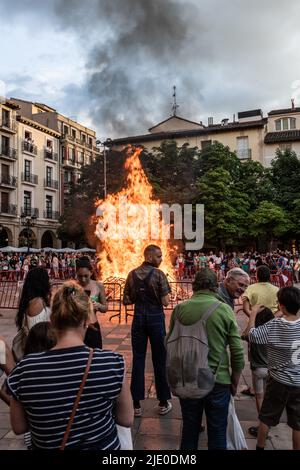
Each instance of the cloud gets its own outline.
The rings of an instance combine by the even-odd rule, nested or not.
[[[300,2],[296,0],[270,0],[246,2],[242,0],[188,0],[154,0],[150,2],[137,0],[55,0],[41,2],[33,0],[11,2],[5,0],[1,2],[2,10],[12,23],[23,17],[28,24],[38,21],[54,33],[66,39],[71,36],[81,56],[80,81],[68,75],[68,84],[57,76],[55,86],[51,85],[49,91],[45,85],[41,89],[45,94],[44,101],[51,97],[50,105],[70,110],[71,114],[83,116],[96,127],[100,137],[145,133],[148,127],[170,115],[172,102],[172,85],[177,86],[179,108],[178,114],[193,120],[206,120],[207,115],[220,119],[246,109],[261,107],[267,112],[274,107],[288,106],[290,97],[298,91],[291,88],[295,81],[300,79],[300,64],[298,57],[300,33],[297,22],[300,15]],[[72,57],[66,57],[67,67],[72,63]],[[38,60],[42,64],[45,59],[42,55]],[[52,59],[52,67],[59,66]]]

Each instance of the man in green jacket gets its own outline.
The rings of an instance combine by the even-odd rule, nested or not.
[[[201,399],[180,399],[183,422],[181,445],[181,450],[197,449],[203,409],[204,409],[207,417],[208,449],[226,449],[227,445],[226,438],[228,408],[231,395],[235,395],[242,370],[244,366],[244,354],[234,312],[228,305],[220,301],[219,305],[208,319],[206,325],[209,350],[208,359],[208,365],[215,372],[221,360],[217,374],[214,389],[205,397]],[[193,285],[193,296],[188,300],[176,306],[171,316],[169,336],[173,329],[175,315],[183,325],[191,325],[197,322],[218,299],[217,292],[218,286],[216,274],[206,267],[200,270],[196,275]],[[229,345],[229,355],[226,349]]]

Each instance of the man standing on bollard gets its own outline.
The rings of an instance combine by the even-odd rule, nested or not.
[[[131,331],[133,357],[131,383],[131,392],[134,404],[135,417],[142,416],[142,411],[140,403],[145,397],[145,362],[148,338],[150,341],[155,379],[155,384],[157,396],[159,401],[158,414],[164,415],[171,411],[172,405],[169,400],[171,396],[166,377],[166,351],[164,342],[166,333],[165,326],[165,319],[163,307],[168,305],[169,301],[169,295],[171,291],[166,275],[158,268],[162,260],[162,253],[160,248],[155,245],[148,245],[144,251],[144,261],[142,265],[130,272],[127,278],[124,290],[124,296],[123,301],[124,305],[134,304],[134,314]]]

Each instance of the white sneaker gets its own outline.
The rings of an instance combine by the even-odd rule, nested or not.
[[[158,406],[158,414],[161,415],[165,415],[171,411],[172,409],[172,403],[168,401],[167,404],[167,405],[162,406]]]

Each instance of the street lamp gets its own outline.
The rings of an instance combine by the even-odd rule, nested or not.
[[[27,254],[31,253],[30,252],[30,242],[29,244],[30,236],[30,228],[34,227],[37,217],[34,215],[30,216],[26,216],[25,212],[24,214],[23,212],[21,215],[21,225],[27,228],[24,230],[26,234],[27,244]]]
[[[107,193],[107,178],[106,159],[106,148],[110,149],[112,147],[113,143],[112,139],[108,138],[106,140],[102,142],[103,141],[97,140],[96,143],[98,145],[102,145],[103,147],[103,156],[104,162],[103,166],[104,178],[104,200],[106,199]]]

